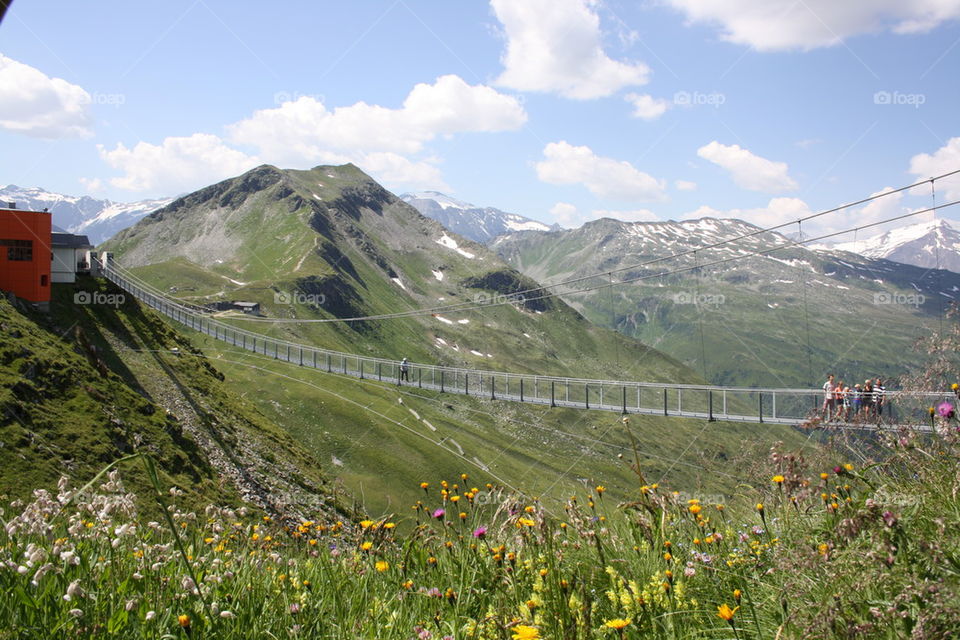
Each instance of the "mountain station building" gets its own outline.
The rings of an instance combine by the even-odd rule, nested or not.
[[[0,289],[42,307],[49,307],[50,297],[52,252],[51,247],[52,220],[50,213],[16,209],[15,203],[0,203]]]

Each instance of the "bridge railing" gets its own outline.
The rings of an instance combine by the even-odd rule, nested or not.
[[[493,371],[411,362],[404,380],[398,361],[330,350],[270,337],[229,324],[205,314],[197,307],[173,299],[107,260],[102,270],[103,275],[146,305],[192,329],[239,348],[269,358],[332,373],[490,399],[503,399],[559,407],[616,411],[626,414],[642,414],[779,424],[799,424],[818,414],[822,406],[823,392],[818,389],[769,389],[655,382],[603,380]],[[887,424],[904,422],[929,423],[928,407],[945,401],[956,402],[951,393],[916,393],[887,392]],[[835,411],[824,417],[837,422],[857,421],[857,416]],[[877,422],[874,416],[862,416],[864,422]]]

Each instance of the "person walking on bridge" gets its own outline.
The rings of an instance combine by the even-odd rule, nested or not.
[[[399,367],[400,376],[399,377],[399,381],[405,381],[409,382],[409,361],[405,356],[401,361]]]
[[[828,374],[827,379],[822,388],[824,393],[824,398],[822,408],[822,412],[824,420],[829,420],[832,416],[835,410],[834,387],[834,374]]]

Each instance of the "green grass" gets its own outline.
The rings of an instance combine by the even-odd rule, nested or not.
[[[150,524],[124,511],[116,496],[117,482],[74,498],[66,508],[44,496],[29,506],[9,512],[0,531],[0,588],[10,596],[0,601],[0,638],[248,638],[252,637],[489,639],[540,638],[766,639],[951,638],[960,623],[960,539],[953,533],[960,524],[960,482],[954,468],[960,450],[955,419],[941,437],[900,434],[886,442],[852,441],[812,459],[775,448],[736,505],[689,500],[647,480],[648,469],[638,467],[626,502],[618,503],[604,485],[582,487],[553,515],[538,501],[469,475],[427,476],[403,531],[392,518],[354,522],[309,520],[283,524],[232,509],[207,508],[202,514],[172,507],[170,523]],[[93,504],[114,508],[110,516],[97,516]],[[179,497],[159,497],[164,505],[179,505]]]

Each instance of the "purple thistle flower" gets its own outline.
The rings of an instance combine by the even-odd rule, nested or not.
[[[443,518],[445,514],[445,510],[441,508],[438,508],[433,512],[432,517],[437,519],[441,519]]]
[[[480,539],[484,539],[487,532],[487,528],[485,526],[481,526],[473,531],[473,537]]]
[[[953,418],[955,414],[955,409],[951,403],[947,402],[943,402],[937,407],[937,411],[940,416],[944,418]]]

